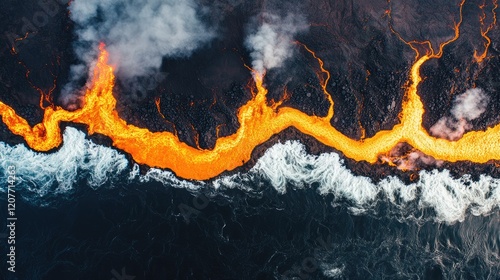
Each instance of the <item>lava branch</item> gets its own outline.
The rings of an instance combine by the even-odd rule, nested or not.
[[[434,50],[434,49],[430,40],[419,41],[415,40],[408,41],[403,38],[400,33],[395,30],[393,26],[391,4],[390,0],[388,0],[389,8],[385,13],[389,19],[389,27],[392,33],[396,35],[400,40],[414,50],[416,55],[415,60],[416,61],[425,57],[428,59],[433,58],[439,58],[442,56],[444,47],[458,39],[460,35],[460,27],[463,21],[463,7],[466,1],[467,0],[462,0],[459,6],[459,19],[458,23],[454,23],[453,29],[454,31],[454,37],[444,42],[439,45],[438,51]],[[425,54],[421,54],[421,48],[425,49]]]
[[[474,50],[474,52],[473,56],[476,62],[479,63],[483,62],[483,61],[487,56],[488,51],[489,47],[491,44],[491,40],[488,35],[488,34],[491,30],[496,24],[497,19],[496,16],[496,11],[495,11],[498,7],[498,0],[493,0],[493,7],[491,10],[492,17],[492,21],[485,29],[484,26],[486,26],[485,21],[487,17],[487,16],[484,9],[486,7],[486,3],[484,2],[478,7],[481,9],[482,13],[479,18],[481,26],[481,30],[480,31],[481,35],[485,40],[484,46],[484,50],[480,55],[477,50]]]
[[[327,76],[324,79],[321,75],[317,75],[320,81],[320,84],[322,89],[325,96],[329,102],[329,107],[328,112],[324,119],[330,121],[332,118],[334,114],[334,102],[331,95],[328,91],[327,88],[331,75],[329,71],[324,68],[324,63],[316,54],[316,53],[304,44],[300,42],[297,41],[296,43],[302,46],[317,60],[320,67],[320,71]]]
[[[435,58],[442,58],[444,47],[457,40],[460,36],[460,27],[463,21],[463,7],[466,0],[462,0],[459,6],[459,21],[453,25],[454,36],[450,39],[440,44],[437,51],[433,48],[430,40],[420,41],[413,40],[409,41],[405,40],[393,27],[392,22],[391,9],[390,8],[385,12],[389,18],[389,27],[392,33],[396,35],[401,41],[415,51],[415,61],[411,67],[410,78],[407,85],[401,113],[401,123],[406,127],[421,131],[427,134],[422,126],[422,119],[424,112],[424,107],[419,95],[418,94],[418,86],[422,80],[420,73],[420,68],[427,60]],[[425,48],[425,54],[421,54],[419,46]]]
[[[57,84],[57,77],[54,73],[50,72],[53,78],[53,82],[51,87],[46,92],[39,87],[35,85],[35,84],[31,79],[30,77],[31,71],[23,61],[19,60],[18,63],[20,65],[25,69],[25,77],[29,85],[36,91],[40,94],[39,105],[40,109],[45,109],[47,106],[44,104],[47,103],[49,107],[54,105],[53,98],[53,92],[56,88]]]
[[[162,112],[161,109],[161,101],[160,97],[155,97],[155,105],[159,114],[164,121],[165,119],[165,122],[171,125],[173,129],[174,135],[177,136],[178,136],[178,131],[177,133],[176,125],[172,122],[168,120]]]

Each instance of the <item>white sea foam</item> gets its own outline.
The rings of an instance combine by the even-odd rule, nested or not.
[[[482,174],[477,181],[472,180],[470,175],[466,175],[458,179],[453,178],[447,170],[420,171],[420,181],[406,186],[400,179],[393,177],[389,177],[376,184],[369,178],[355,175],[346,168],[338,155],[334,153],[322,154],[318,156],[306,154],[304,145],[297,141],[288,141],[283,144],[277,144],[269,149],[250,172],[258,173],[269,180],[272,186],[281,193],[286,192],[288,184],[294,187],[309,186],[314,183],[319,184],[318,190],[322,195],[333,194],[338,199],[348,199],[353,203],[352,213],[362,213],[372,207],[380,196],[386,196],[392,204],[403,207],[412,202],[417,202],[419,209],[431,208],[435,211],[437,220],[448,222],[463,221],[468,210],[474,215],[485,215],[500,207],[500,180]]]
[[[170,186],[188,189],[194,191],[204,188],[211,188],[215,191],[222,192],[226,189],[240,189],[246,191],[260,191],[271,186],[278,192],[282,194],[294,189],[316,186],[319,195],[333,195],[335,201],[348,200],[352,214],[362,214],[373,209],[381,199],[385,199],[397,209],[414,212],[430,209],[434,211],[436,220],[450,223],[463,220],[469,211],[474,215],[485,215],[499,208],[500,204],[500,180],[482,174],[478,180],[472,180],[468,174],[458,179],[453,178],[447,170],[421,171],[419,181],[410,185],[406,185],[396,177],[389,177],[377,183],[366,177],[355,175],[345,167],[339,155],[335,153],[325,153],[318,156],[307,154],[303,145],[297,141],[289,141],[277,144],[267,150],[252,169],[245,173],[222,176],[210,182],[184,180],[177,177],[170,171],[152,168],[141,176],[138,165],[131,166],[124,155],[112,148],[95,144],[85,138],[85,134],[69,126],[64,132],[64,143],[58,151],[48,154],[35,152],[22,145],[11,146],[0,142],[0,169],[6,170],[8,165],[16,165],[21,187],[29,192],[40,197],[65,193],[72,190],[77,180],[84,178],[92,188],[96,188],[116,179],[126,179],[130,182],[157,182]],[[0,190],[5,191],[5,186],[1,186]],[[0,176],[5,176],[6,172],[2,172]]]
[[[337,264],[330,265],[326,264],[322,264],[321,267],[322,271],[324,276],[329,278],[332,279],[337,279],[341,278],[344,270],[345,270],[345,266],[341,266],[339,267],[335,265]]]
[[[154,181],[162,183],[162,184],[179,188],[183,188],[196,191],[205,185],[205,183],[201,181],[190,181],[181,179],[175,176],[172,172],[155,168],[150,169],[143,175],[140,174],[138,165],[135,163],[129,176],[129,181],[139,180],[139,182],[144,183]]]
[[[124,155],[113,149],[96,144],[85,138],[85,134],[74,128],[69,127],[65,129],[63,136],[64,143],[58,151],[51,153],[40,153],[32,151],[22,144],[14,146],[10,146],[4,143],[0,142],[0,169],[6,170],[9,165],[14,165],[16,168],[16,174],[20,187],[28,189],[30,193],[35,193],[41,197],[50,194],[56,194],[65,193],[73,189],[75,183],[80,177],[85,177],[90,187],[97,187],[107,182],[109,178],[121,174],[127,167],[129,163]],[[0,176],[5,176],[6,172],[2,172]],[[5,186],[0,189],[5,192]]]

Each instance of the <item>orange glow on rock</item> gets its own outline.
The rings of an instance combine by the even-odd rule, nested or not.
[[[486,26],[485,19],[486,21],[486,14],[484,10],[487,4],[483,3],[483,4],[479,6],[482,12],[481,16],[479,18],[481,26],[481,30],[480,31],[481,35],[485,40],[483,53],[479,53],[476,49],[474,52],[473,56],[477,63],[481,63],[487,56],[488,51],[489,47],[491,44],[491,40],[488,35],[490,31],[495,25],[497,20],[496,17],[496,13],[495,11],[498,7],[498,0],[493,0],[493,4],[492,2],[493,7],[491,10],[492,15],[492,19],[490,24]]]

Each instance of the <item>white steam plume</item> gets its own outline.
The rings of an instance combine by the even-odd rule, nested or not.
[[[466,91],[462,94],[457,96],[454,101],[451,111],[452,117],[443,117],[435,124],[430,129],[430,131],[433,136],[450,140],[457,140],[461,138],[466,131],[472,128],[470,121],[476,119],[486,110],[489,98],[480,88],[474,88]]]
[[[455,98],[451,111],[451,117],[447,116],[443,117],[430,128],[430,133],[434,136],[454,141],[460,139],[466,131],[472,128],[472,125],[468,122],[479,117],[486,109],[489,98],[480,88],[474,88],[466,91]],[[402,144],[397,144],[391,151],[388,156],[383,156],[382,160],[396,164],[398,169],[405,170],[413,170],[427,166],[435,166],[440,167],[443,163],[443,161],[436,160],[432,157],[425,154],[417,150],[413,150],[406,154],[401,154]]]
[[[415,149],[405,152],[405,144],[399,142],[389,153],[388,155],[381,156],[381,160],[385,162],[391,162],[396,165],[398,169],[403,170],[416,170],[424,167],[431,166],[435,166],[439,167],[442,166],[443,162],[442,160],[436,160],[434,157],[427,155],[420,151]]]
[[[252,68],[262,75],[267,70],[274,68],[281,67],[284,61],[292,55],[293,37],[299,32],[307,30],[307,25],[302,17],[290,14],[284,18],[266,13],[259,18],[262,22],[256,30],[252,30],[251,34],[246,38],[245,43],[246,47],[250,50],[250,55],[252,59]]]
[[[110,55],[110,62],[116,69],[118,76],[124,79],[147,75],[152,71],[158,70],[161,65],[163,57],[179,57],[188,56],[195,50],[210,40],[215,36],[214,31],[203,23],[200,17],[203,12],[202,7],[198,6],[194,0],[146,0],[142,1],[134,0],[73,0],[70,5],[70,17],[75,23],[75,31],[78,39],[74,46],[76,54],[83,64],[72,66],[71,73],[73,81],[80,79],[86,74],[95,59],[96,51],[99,42],[105,42]],[[73,90],[71,83],[65,91]]]

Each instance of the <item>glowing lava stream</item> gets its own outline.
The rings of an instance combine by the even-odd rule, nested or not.
[[[103,45],[95,68],[92,82],[85,95],[85,103],[81,109],[71,112],[58,107],[49,106],[45,109],[43,122],[32,127],[9,106],[0,101],[0,112],[3,121],[14,134],[21,135],[32,149],[40,151],[48,151],[61,145],[62,137],[59,125],[61,121],[65,121],[86,124],[90,134],[98,133],[111,137],[114,146],[130,154],[136,162],[153,167],[170,168],[177,176],[189,179],[203,180],[212,178],[227,170],[232,170],[248,161],[254,148],[268,140],[272,136],[292,126],[304,133],[312,136],[324,144],[343,152],[345,156],[358,161],[376,162],[381,154],[388,153],[397,143],[406,142],[424,153],[437,159],[453,162],[467,160],[478,163],[500,159],[500,124],[486,130],[468,132],[459,141],[452,141],[431,137],[421,125],[424,108],[416,89],[421,81],[420,68],[428,59],[441,57],[443,46],[459,38],[458,23],[455,27],[455,37],[441,45],[438,53],[434,53],[429,43],[430,50],[422,57],[413,45],[428,43],[407,42],[417,53],[417,59],[411,68],[409,84],[407,88],[400,123],[394,126],[392,130],[381,131],[372,137],[358,141],[349,138],[330,125],[330,120],[333,115],[333,102],[326,89],[326,83],[330,76],[314,53],[308,49],[320,63],[321,71],[327,74],[327,79],[322,82],[322,87],[330,102],[330,108],[327,117],[310,116],[294,108],[271,106],[266,104],[267,89],[263,85],[263,74],[253,73],[257,91],[252,99],[240,108],[238,112],[239,128],[235,134],[217,139],[213,150],[203,150],[194,148],[180,141],[177,136],[169,132],[154,132],[128,124],[120,118],[115,108],[116,100],[112,93],[115,78],[112,67],[107,64],[108,54]]]
[[[285,107],[275,110],[266,104],[267,90],[263,87],[261,75],[254,74],[257,90],[254,98],[240,108],[237,116],[241,126],[235,134],[217,139],[214,150],[202,150],[191,147],[181,141],[171,132],[151,132],[146,129],[127,124],[118,114],[115,109],[116,101],[112,93],[114,82],[113,68],[107,64],[108,53],[101,45],[101,52],[94,73],[93,82],[85,96],[85,104],[82,109],[72,112],[58,108],[46,107],[43,122],[31,128],[26,120],[17,115],[12,108],[1,102],[0,107],[3,120],[13,133],[23,136],[30,147],[39,151],[47,151],[60,146],[62,139],[59,124],[64,121],[87,124],[90,134],[97,133],[109,136],[113,140],[114,146],[129,153],[136,162],[156,167],[172,169],[179,177],[202,180],[212,178],[227,170],[232,170],[250,159],[252,150],[275,134],[292,125],[304,133],[312,136],[324,144],[340,150],[348,157],[358,161],[365,160],[371,163],[376,162],[379,154],[387,153],[399,142],[406,142],[425,153],[439,159],[450,161],[469,160],[476,162],[485,162],[491,159],[500,159],[500,146],[498,142],[500,135],[500,124],[485,131],[469,132],[461,139],[454,142],[429,136],[420,124],[424,108],[417,94],[417,87],[421,80],[419,70],[422,64],[430,58],[427,54],[415,62],[411,69],[411,84],[408,88],[408,100],[404,106],[401,123],[389,131],[381,131],[371,138],[360,141],[350,139],[331,126],[328,118],[310,116],[296,109]]]

